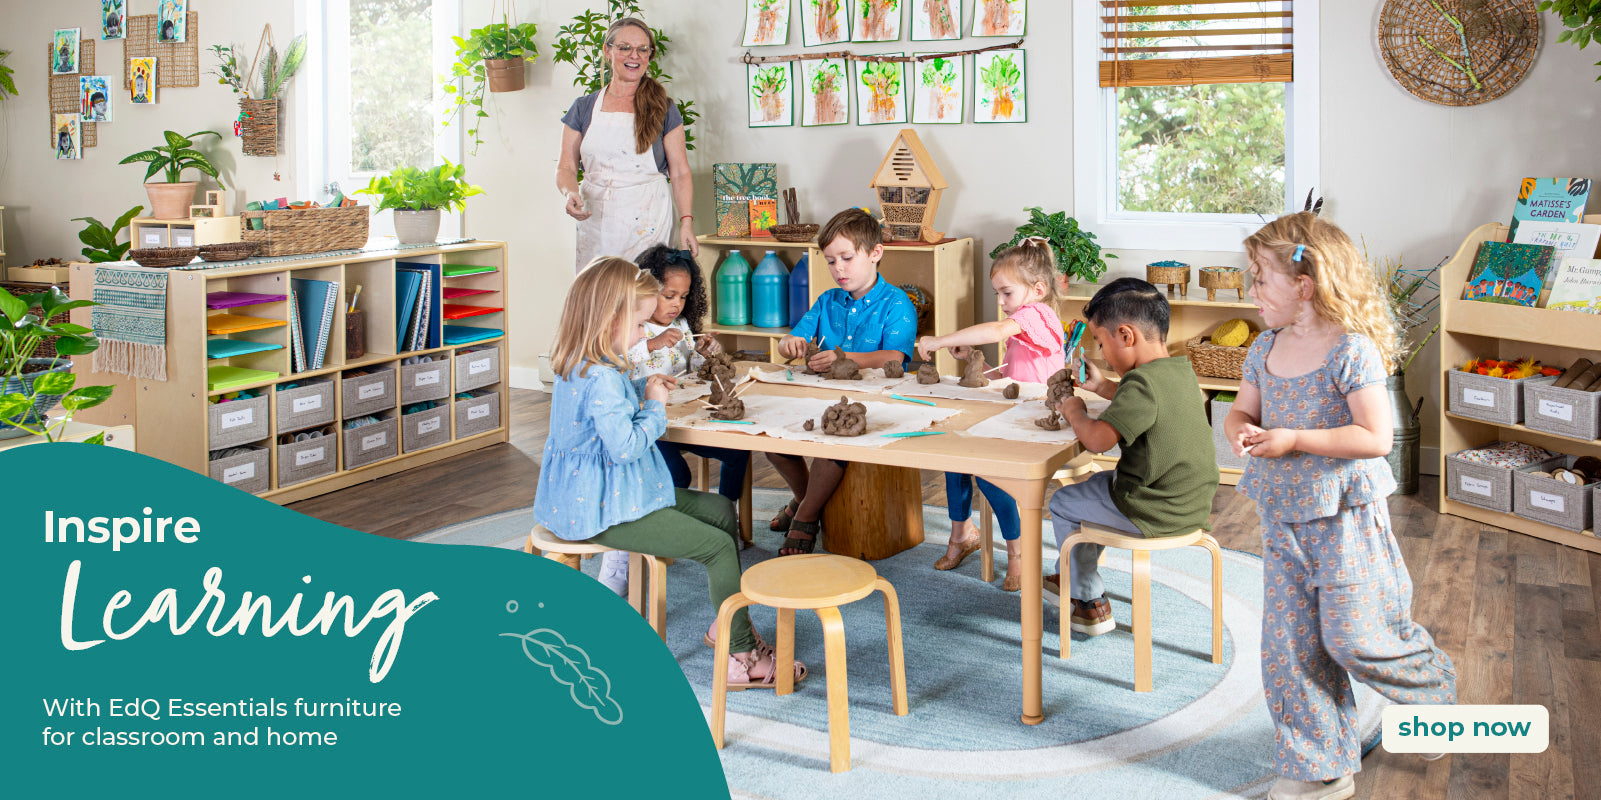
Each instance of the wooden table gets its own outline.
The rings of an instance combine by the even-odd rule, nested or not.
[[[828,458],[916,469],[933,468],[982,476],[1017,500],[1020,516],[1023,559],[1021,614],[1023,673],[1023,723],[1031,725],[1042,723],[1042,638],[1043,622],[1041,525],[1047,487],[1055,471],[1082,451],[1078,442],[1058,445],[949,435],[906,438],[875,448],[826,444],[753,435],[731,431],[688,428],[674,423],[701,407],[697,401],[669,407],[665,441],[799,456]],[[964,412],[939,424],[936,429],[958,432],[1012,407],[1007,403],[934,399],[939,407],[960,409]],[[762,383],[741,393],[838,401],[841,389]],[[870,399],[894,402],[886,396],[853,393],[853,399]],[[742,376],[751,364],[738,364],[735,371]]]

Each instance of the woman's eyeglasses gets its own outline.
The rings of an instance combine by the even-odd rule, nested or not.
[[[637,47],[626,44],[614,44],[610,46],[617,52],[625,57],[631,57],[637,53],[640,57],[647,58],[651,57],[653,49],[650,45],[639,46]]]

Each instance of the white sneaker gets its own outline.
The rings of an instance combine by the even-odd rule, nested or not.
[[[1280,777],[1269,790],[1269,800],[1343,800],[1354,796],[1354,778],[1348,775],[1327,783],[1321,781],[1305,782]]]
[[[598,579],[605,586],[619,596],[627,597],[628,591],[628,582],[630,554],[625,551],[608,551],[601,554],[602,562]]]

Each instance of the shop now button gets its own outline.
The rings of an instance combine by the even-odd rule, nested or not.
[[[1390,705],[1382,713],[1382,743],[1386,751],[1400,753],[1540,753],[1547,749],[1549,742],[1549,711],[1542,705]]]

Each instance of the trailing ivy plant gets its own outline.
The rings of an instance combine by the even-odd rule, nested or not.
[[[80,251],[92,263],[121,261],[131,246],[131,242],[118,242],[119,235],[128,227],[132,219],[145,210],[143,205],[132,208],[126,212],[109,228],[94,217],[74,218],[74,221],[84,221],[89,224],[79,234],[80,240],[87,246]]]
[[[1582,51],[1592,39],[1601,38],[1601,0],[1541,0],[1537,7],[1541,11],[1548,11],[1559,16],[1567,29],[1559,35],[1557,42],[1575,42]],[[1596,81],[1601,81],[1601,75],[1597,76]],[[1597,62],[1597,66],[1601,66],[1601,62]]]
[[[479,135],[482,119],[490,115],[482,108],[488,80],[486,60],[503,60],[517,58],[532,60],[537,56],[537,47],[533,39],[537,29],[534,23],[510,24],[508,16],[503,15],[503,21],[470,31],[468,37],[452,37],[457,49],[451,74],[441,78],[444,91],[452,96],[443,125],[448,127],[453,116],[465,119],[468,126],[466,133],[473,140],[471,153],[475,155],[483,141]],[[460,88],[453,82],[463,78],[463,83]]]
[[[1065,275],[1076,276],[1088,282],[1096,282],[1107,268],[1104,258],[1117,258],[1114,254],[1102,252],[1094,234],[1081,228],[1076,219],[1061,212],[1046,214],[1039,206],[1024,209],[1030,213],[1029,220],[1017,228],[1011,240],[996,247],[990,254],[992,259],[1029,237],[1042,237],[1048,240],[1055,254],[1058,271]]]
[[[610,79],[609,64],[604,53],[606,33],[611,24],[622,18],[640,15],[638,0],[607,0],[607,11],[603,14],[594,10],[587,11],[574,17],[572,23],[559,28],[552,59],[558,63],[571,64],[577,68],[574,85],[583,87],[586,93],[598,92]],[[647,70],[650,77],[666,85],[672,78],[661,68],[661,60],[667,54],[670,39],[662,30],[652,28],[656,48]],[[695,150],[691,126],[700,113],[693,109],[693,101],[679,100],[675,103],[683,119],[686,149]]]

